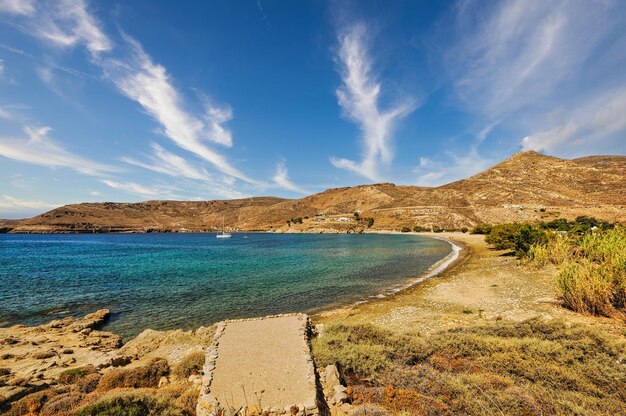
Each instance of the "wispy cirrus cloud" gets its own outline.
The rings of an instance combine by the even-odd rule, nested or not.
[[[213,177],[204,169],[192,165],[185,159],[164,149],[163,147],[155,143],[151,143],[151,147],[153,151],[153,155],[149,157],[150,161],[146,162],[139,161],[133,158],[127,157],[122,157],[122,161],[127,163],[133,165],[159,173],[175,177],[181,177],[198,180],[207,181],[213,180]]]
[[[24,209],[39,210],[48,209],[52,208],[57,207],[62,204],[56,204],[42,201],[34,200],[27,200],[14,197],[7,195],[2,195],[0,198],[0,209],[7,210],[20,210]]]
[[[521,142],[524,150],[534,150],[551,152],[559,149],[567,145],[570,152],[581,146],[591,142],[596,149],[600,149],[602,145],[614,142],[611,148],[620,149],[619,143],[622,143],[621,147],[622,151],[626,151],[626,144],[622,132],[626,131],[626,87],[616,92],[611,92],[603,94],[588,103],[569,112],[565,117],[561,117],[561,122],[555,126],[543,131],[537,132],[523,138]]]
[[[361,161],[357,162],[343,158],[330,158],[334,166],[352,171],[371,180],[380,180],[379,164],[389,164],[393,158],[393,153],[391,147],[391,139],[398,122],[412,112],[416,107],[414,99],[407,99],[384,110],[380,110],[381,84],[374,73],[373,62],[367,47],[367,27],[363,24],[354,24],[338,32],[339,47],[337,58],[342,84],[336,91],[339,104],[345,117],[356,123],[361,131],[363,152]]]
[[[171,190],[160,187],[153,187],[147,186],[133,182],[123,182],[106,179],[100,181],[112,189],[123,191],[135,195],[148,198],[172,198]]]
[[[129,37],[124,36],[131,49],[131,57],[127,60],[113,59],[98,61],[106,75],[124,95],[140,104],[143,109],[163,127],[162,133],[181,148],[197,155],[224,173],[249,183],[259,183],[231,165],[224,156],[205,145],[202,141],[207,140],[226,146],[232,145],[232,138],[230,133],[222,124],[232,118],[232,110],[227,107],[218,107],[205,102],[204,121],[185,110],[179,93],[171,84],[168,73],[164,67],[153,62],[138,42]]]
[[[113,172],[119,172],[119,168],[107,164],[103,164],[68,151],[60,144],[48,136],[52,129],[48,127],[24,126],[23,130],[26,136],[22,138],[4,137],[0,137],[0,156],[28,163],[55,168],[59,167],[68,168],[83,174],[95,176],[104,176]]]
[[[97,55],[102,52],[110,51],[113,47],[113,43],[100,28],[100,23],[88,12],[85,0],[63,0],[45,4],[40,2],[37,6],[37,14],[31,27],[36,35],[54,45],[61,47],[69,47],[83,44],[92,55]]]
[[[444,59],[455,93],[462,107],[483,121],[485,128],[477,135],[479,142],[489,135],[495,125],[500,124],[510,131],[521,130],[527,132],[518,143],[525,149],[555,151],[560,154],[568,154],[572,145],[584,153],[595,152],[594,145],[598,140],[610,140],[616,129],[606,127],[592,120],[597,108],[608,105],[620,107],[619,94],[626,86],[626,74],[623,70],[626,60],[626,39],[623,35],[623,24],[626,14],[619,1],[605,0],[574,2],[563,0],[529,1],[523,0],[486,3],[471,1],[458,1],[450,20],[444,21],[445,33],[453,33],[453,40],[444,53]]]
[[[419,166],[413,169],[413,173],[417,176],[416,185],[425,186],[437,186],[449,183],[469,177],[487,168],[493,164],[493,160],[481,156],[475,147],[472,147],[468,153],[462,155],[452,152],[447,152],[441,157],[435,159],[424,157],[420,158]]]
[[[0,12],[16,15],[30,15],[35,12],[34,1],[32,0],[0,0]]]
[[[7,120],[11,120],[13,118],[13,114],[7,110],[1,107],[0,108],[0,118]]]
[[[261,184],[237,169],[220,153],[207,146],[204,142],[207,141],[230,148],[233,143],[232,134],[225,124],[233,118],[233,110],[228,106],[218,106],[201,93],[202,110],[195,113],[186,109],[181,95],[173,85],[165,67],[153,61],[143,48],[139,42],[127,35],[122,34],[123,43],[116,45],[104,31],[98,21],[89,11],[84,0],[64,0],[57,3],[32,3],[32,10],[23,14],[23,27],[31,34],[53,45],[64,48],[79,46],[84,46],[90,54],[91,62],[100,68],[104,74],[123,95],[136,102],[154,119],[163,127],[162,133],[183,149],[199,156],[223,173],[252,184]],[[44,73],[43,81],[50,80],[50,71]]]
[[[289,177],[288,170],[285,161],[278,163],[275,174],[273,178],[274,183],[279,187],[286,190],[297,193],[302,194],[308,194],[309,192],[304,189],[291,181]]]
[[[598,43],[607,32],[607,28],[596,24],[606,17],[607,9],[604,5],[611,2],[597,2],[593,8],[586,3],[574,3],[564,0],[540,1],[513,0],[504,2],[491,3],[490,7],[471,1],[459,2],[456,8],[455,43],[447,52],[445,57],[457,94],[470,110],[482,113],[491,118],[497,118],[529,105],[535,105],[537,99],[548,97],[559,85],[570,77],[590,55]]]

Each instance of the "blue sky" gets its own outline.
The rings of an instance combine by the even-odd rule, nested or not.
[[[469,176],[521,150],[535,150],[561,157],[626,153],[626,3],[618,0],[579,0],[338,2],[249,0],[197,2],[133,1],[125,2],[0,0],[0,219],[30,216],[63,204],[93,201],[137,201],[149,199],[218,199],[262,195],[296,197],[334,187],[377,182],[434,186]]]

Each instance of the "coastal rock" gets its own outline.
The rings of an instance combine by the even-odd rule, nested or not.
[[[87,329],[95,329],[99,327],[107,321],[110,316],[110,311],[107,309],[102,309],[92,313],[86,315],[81,319],[74,321],[70,326],[74,332],[79,332],[83,331]]]
[[[114,367],[118,367],[125,366],[131,363],[134,357],[126,355],[121,355],[123,356],[118,356],[111,358],[111,366]]]

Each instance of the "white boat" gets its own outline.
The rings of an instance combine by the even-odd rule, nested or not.
[[[224,217],[223,215],[222,228],[221,232],[218,232],[216,236],[218,238],[229,238],[233,236],[229,233],[227,233],[225,232],[224,221]]]

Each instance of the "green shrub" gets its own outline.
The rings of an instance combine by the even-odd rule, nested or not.
[[[438,226],[433,226],[432,228],[432,232],[436,233],[440,233],[444,231],[443,228],[442,228]]]
[[[515,223],[495,225],[484,240],[499,250],[513,250],[515,254],[521,257],[527,254],[533,244],[543,244],[548,241],[548,236],[546,232],[528,223],[523,224]]]
[[[105,391],[117,388],[130,388],[153,387],[157,387],[161,377],[169,375],[170,369],[166,360],[161,358],[156,358],[149,363],[143,366],[127,369],[113,369],[103,375],[98,385],[98,390]]]
[[[365,219],[367,222],[367,227],[370,228],[373,226],[374,222],[374,218],[368,217],[370,218],[365,218]]]
[[[551,235],[546,242],[533,244],[528,252],[528,263],[541,268],[551,263],[560,267],[557,283],[557,287],[566,307],[581,313],[610,316],[617,311],[626,312],[626,228],[619,226],[612,228],[602,228],[592,233],[560,235]]]
[[[578,312],[596,315],[610,316],[614,310],[612,303],[613,289],[612,277],[607,268],[598,265],[586,259],[582,259],[577,262],[568,262],[563,265],[557,279],[557,286],[563,300],[568,307]]]
[[[541,228],[553,230],[558,231],[569,231],[572,227],[572,225],[566,219],[562,218],[558,218],[548,222],[544,222],[540,223]]]
[[[173,370],[173,374],[181,378],[187,378],[193,374],[199,374],[203,367],[205,362],[205,353],[200,351],[196,352],[192,352],[182,359],[179,363],[174,366]]]
[[[401,229],[401,232],[406,233],[411,231],[411,229],[409,227],[405,226],[404,225]]]
[[[485,235],[490,233],[493,227],[492,225],[486,224],[479,224],[474,227],[470,230],[470,234],[478,234]]]
[[[413,231],[416,232],[424,232],[429,231],[429,229],[425,227],[417,225],[413,227]]]

